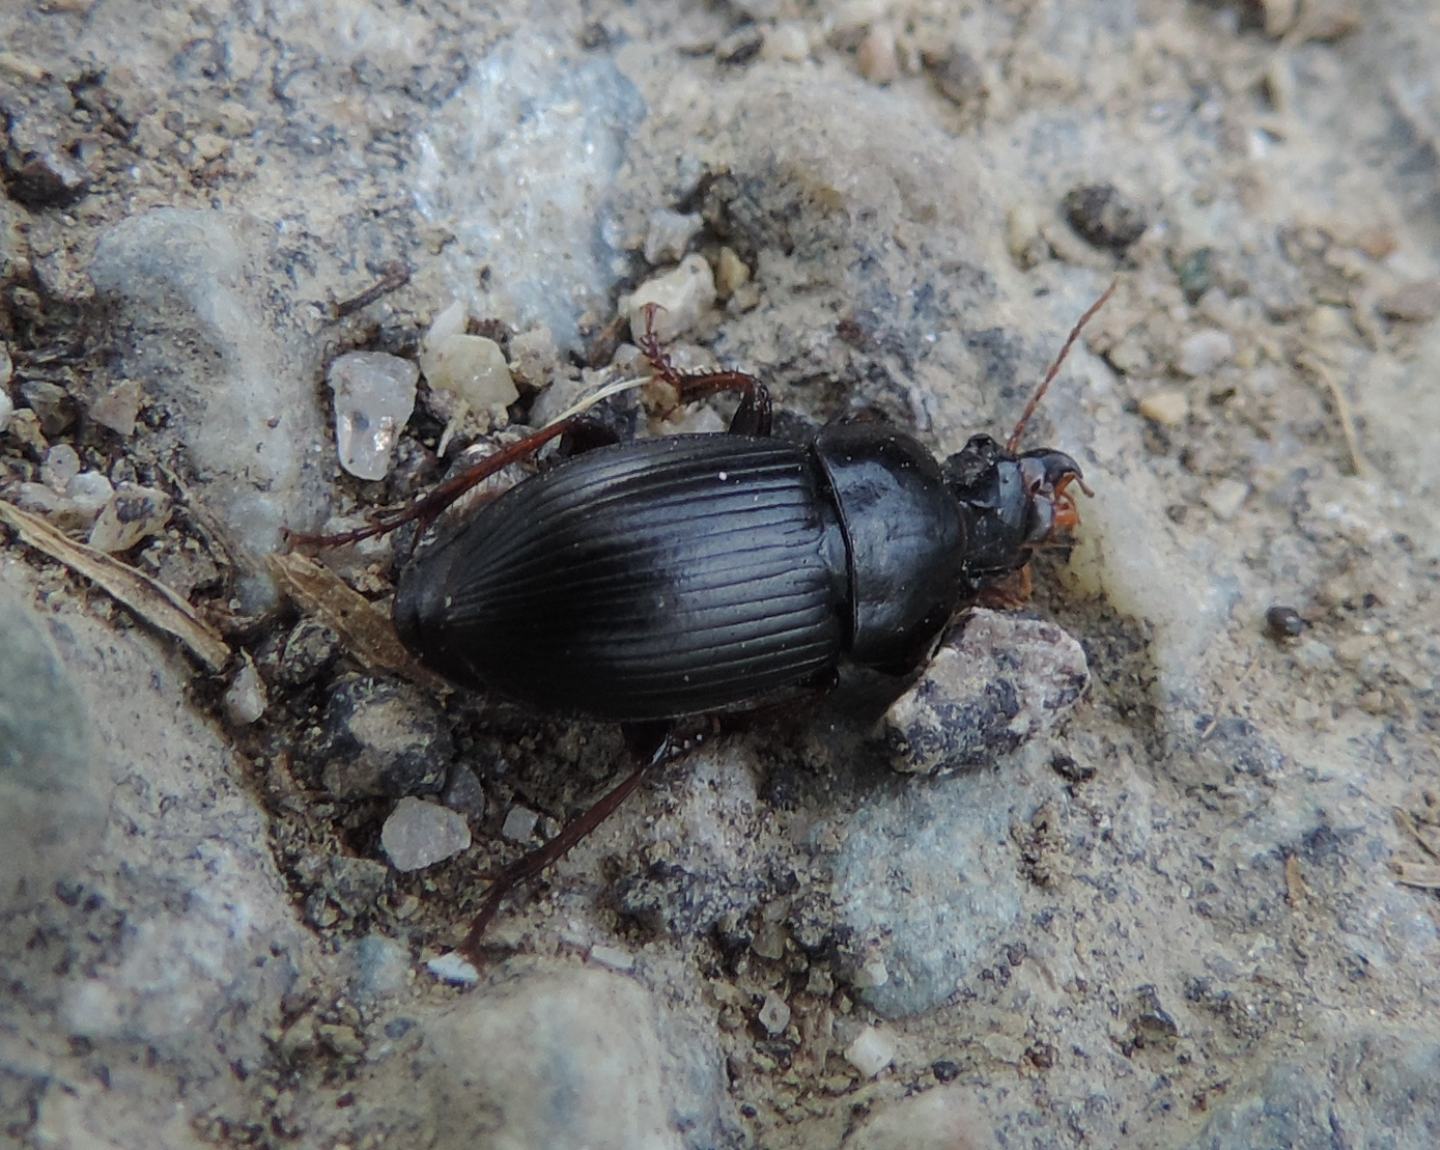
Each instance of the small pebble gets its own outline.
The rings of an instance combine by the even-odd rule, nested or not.
[[[64,494],[73,504],[87,526],[91,525],[114,495],[114,489],[109,479],[101,472],[91,470],[80,472],[67,483]]]
[[[25,511],[51,520],[61,527],[72,526],[73,504],[63,495],[44,483],[23,481],[5,487],[5,498]]]
[[[1176,370],[1181,374],[1193,378],[1208,376],[1233,359],[1236,351],[1233,338],[1224,329],[1208,328],[1191,334],[1182,341],[1175,363]]]
[[[766,30],[762,51],[762,58],[769,60],[780,60],[790,62],[799,62],[808,58],[810,51],[809,39],[803,27],[795,22],[782,22]]]
[[[434,316],[424,338],[425,343],[439,344],[451,337],[465,332],[467,323],[467,314],[465,306],[460,300],[454,300]]]
[[[479,981],[479,973],[476,967],[457,953],[451,952],[426,961],[426,969],[437,979],[451,985],[472,985]]]
[[[14,412],[14,405],[7,391],[0,384],[0,433],[4,432],[8,427]]]
[[[1142,416],[1154,423],[1169,427],[1179,426],[1185,421],[1189,413],[1189,405],[1187,396],[1183,391],[1176,389],[1165,389],[1153,392],[1140,400],[1139,409]]]
[[[1258,5],[1262,19],[1264,31],[1269,37],[1280,38],[1294,26],[1299,14],[1300,0],[1258,0]]]
[[[384,824],[381,835],[381,844],[393,867],[402,872],[421,870],[453,856],[468,848],[471,841],[470,829],[463,815],[438,804],[411,797],[401,798]]]
[[[1376,302],[1382,315],[1390,319],[1406,322],[1427,322],[1440,314],[1440,280],[1428,279],[1404,284],[1382,295]]]
[[[511,368],[514,375],[536,387],[544,387],[561,368],[559,351],[553,334],[548,327],[540,326],[517,333],[511,338],[509,346]]]
[[[40,425],[40,420],[34,411],[27,408],[22,408],[17,410],[13,410],[8,422],[8,431],[11,438],[29,454],[40,456],[48,449],[48,443]]]
[[[855,974],[852,983],[857,989],[867,989],[882,986],[889,982],[889,971],[883,957],[877,954],[868,957],[866,961]]]
[[[338,655],[338,637],[326,626],[313,619],[302,619],[289,634],[282,649],[277,669],[278,678],[286,685],[294,687],[302,686],[315,680]]]
[[[894,1043],[890,1038],[875,1027],[866,1027],[844,1050],[844,1058],[866,1078],[873,1078],[892,1063],[895,1055]]]
[[[427,344],[421,356],[427,382],[433,388],[459,397],[472,412],[500,414],[519,396],[501,347],[493,340],[479,335],[457,334],[436,345]]]
[[[726,36],[716,45],[715,56],[720,63],[735,66],[743,65],[754,59],[762,49],[764,41],[764,33],[760,26],[752,23],[743,26]]]
[[[340,464],[349,473],[365,480],[381,480],[389,471],[393,449],[400,431],[413,413],[419,369],[413,362],[383,353],[371,352],[350,352],[331,362],[327,378],[333,391],[337,448]]]
[[[259,720],[266,708],[267,700],[264,685],[251,658],[246,654],[239,669],[232,680],[223,697],[223,707],[230,722],[238,726],[249,726]]]
[[[589,958],[593,962],[617,971],[624,972],[632,970],[635,964],[634,955],[628,951],[618,948],[604,945],[596,945],[589,951]]]
[[[45,380],[27,380],[20,385],[21,396],[38,419],[42,432],[49,438],[58,437],[74,423],[76,416],[75,404],[67,392],[58,385]]]
[[[514,842],[528,842],[532,837],[539,819],[538,813],[525,807],[517,805],[511,807],[505,818],[501,831],[503,837]]]
[[[71,445],[62,443],[52,446],[47,452],[41,467],[41,480],[57,492],[64,492],[71,481],[80,473],[81,463],[78,453]]]
[[[1123,374],[1135,376],[1141,375],[1149,371],[1152,365],[1151,355],[1143,340],[1136,334],[1130,334],[1123,337],[1105,353],[1105,358],[1115,370]]]
[[[931,61],[931,75],[938,91],[955,106],[964,110],[974,110],[989,92],[983,69],[973,54],[961,45],[956,44],[951,46],[943,55]]]
[[[1221,521],[1232,519],[1243,504],[1249,492],[1249,485],[1231,478],[1220,479],[1202,494],[1202,500]]]
[[[410,981],[411,967],[408,948],[380,934],[369,934],[357,940],[347,948],[354,970],[350,984],[352,991],[362,1005],[373,1005],[376,1000],[395,995],[405,990]]]
[[[8,345],[0,340],[0,393],[8,386],[13,374],[13,364]]]
[[[346,675],[335,682],[322,719],[321,776],[324,787],[339,798],[358,798],[385,795],[396,797],[438,793],[443,787],[453,753],[453,740],[443,715],[431,696],[407,684],[361,675]]]
[[[758,956],[776,962],[784,956],[786,936],[784,928],[780,923],[767,921],[756,931],[751,943],[751,948]]]
[[[142,404],[143,394],[138,381],[125,380],[114,385],[89,408],[89,415],[93,421],[123,437],[133,434]]]
[[[72,203],[82,197],[89,188],[91,181],[90,173],[81,162],[61,150],[46,149],[27,158],[18,166],[10,171],[5,190],[11,199],[32,208],[60,207]]]
[[[1180,260],[1176,267],[1176,273],[1183,293],[1188,303],[1193,305],[1199,301],[1212,286],[1214,254],[1212,248],[1202,247],[1186,254]]]
[[[772,992],[767,995],[758,1014],[758,1022],[770,1036],[778,1036],[784,1033],[790,1022],[791,1016],[791,1009],[782,997]]]
[[[655,331],[662,342],[668,342],[691,329],[705,313],[713,307],[716,297],[716,288],[710,264],[702,256],[693,253],[683,260],[677,268],[647,280],[625,302],[624,309],[628,318],[632,341],[637,341],[645,332],[644,306],[653,302],[661,306],[655,317]]]
[[[467,314],[462,303],[455,301],[436,316],[422,343],[419,359],[422,372],[433,393],[451,400],[441,407],[448,409],[458,404],[492,424],[504,424],[506,416],[505,410],[519,395],[501,347],[492,339],[466,333]]]
[[[857,53],[857,65],[861,75],[869,81],[878,85],[888,85],[896,79],[899,73],[899,60],[894,33],[886,23],[876,23],[869,28],[859,46]]]
[[[717,295],[723,299],[728,299],[750,280],[752,273],[750,268],[729,246],[724,246],[720,250],[717,262],[715,283]]]
[[[88,541],[90,546],[111,554],[127,551],[145,539],[159,534],[168,522],[172,502],[165,493],[146,487],[124,484],[110,497],[91,529]]]
[[[1268,631],[1273,638],[1281,639],[1294,638],[1302,634],[1306,625],[1305,621],[1293,607],[1281,605],[1273,605],[1267,609],[1265,618]]]
[[[702,217],[697,213],[684,214],[668,209],[660,209],[651,214],[643,250],[646,261],[652,265],[677,263],[685,254],[691,241],[698,232],[702,224]]]
[[[483,818],[487,807],[486,795],[474,770],[463,764],[457,764],[452,770],[440,799],[446,806],[463,814],[471,821],[477,821]]]
[[[1145,210],[1111,184],[1079,185],[1064,196],[1062,208],[1072,228],[1091,245],[1122,254],[1144,233],[1148,224]]]
[[[1013,262],[1022,270],[1032,268],[1042,261],[1048,253],[1048,245],[1041,233],[1036,215],[1031,208],[1023,204],[1017,204],[1010,209],[1006,223],[1006,235],[1007,247]]]

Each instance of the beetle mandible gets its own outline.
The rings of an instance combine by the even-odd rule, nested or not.
[[[902,679],[921,668],[956,612],[1023,577],[1034,551],[1079,522],[1071,485],[1089,493],[1075,459],[1051,447],[1019,451],[1024,428],[1085,325],[1116,289],[1113,283],[1076,323],[1004,445],[982,433],[941,462],[911,436],[884,422],[843,422],[826,426],[806,445],[771,438],[771,396],[759,378],[739,371],[680,372],[654,335],[652,310],[640,345],[655,371],[686,402],[728,390],[742,396],[728,432],[597,443],[596,426],[570,415],[489,456],[407,508],[363,529],[308,541],[332,545],[378,534],[414,518],[426,526],[463,491],[563,435],[561,459],[486,503],[416,552],[399,573],[392,612],[398,634],[420,661],[457,684],[492,690],[543,711],[614,721],[648,730],[694,717],[746,711],[797,693],[826,690],[845,661]],[[462,950],[472,954],[506,891],[562,856],[634,791],[648,767],[689,748],[661,735],[639,767],[558,836],[493,879]]]

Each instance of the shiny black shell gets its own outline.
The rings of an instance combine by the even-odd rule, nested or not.
[[[541,709],[621,721],[664,719],[744,707],[779,692],[827,679],[847,649],[854,624],[847,545],[825,475],[811,449],[766,438],[722,434],[669,437],[604,447],[567,459],[508,490],[420,552],[399,576],[394,619],[404,641],[429,665],[457,682],[488,688]]]

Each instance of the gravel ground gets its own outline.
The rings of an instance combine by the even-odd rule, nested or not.
[[[1427,0],[1001,0],[997,3],[449,4],[197,5],[55,0],[0,10],[0,873],[0,1131],[24,1147],[376,1146],[521,1148],[1428,1147],[1439,1144],[1440,764],[1436,590],[1440,491],[1440,12]],[[453,959],[489,871],[551,835],[626,767],[621,734],[447,689],[408,664],[385,621],[399,541],[362,545],[275,567],[283,529],[338,528],[426,488],[468,444],[504,441],[635,366],[626,320],[639,300],[662,298],[677,361],[743,365],[765,376],[793,438],[839,416],[879,412],[946,453],[977,431],[1006,432],[1076,317],[1119,277],[1028,434],[1076,456],[1093,487],[1072,552],[1042,557],[1025,610],[975,612],[878,726],[842,702],[717,740],[660,774],[554,871],[505,905],[480,971]],[[723,428],[724,401],[665,421],[630,395],[613,417],[634,435]]]

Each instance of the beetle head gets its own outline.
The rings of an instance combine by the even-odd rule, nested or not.
[[[1061,451],[1044,448],[1013,454],[987,434],[972,437],[963,450],[944,461],[945,481],[968,519],[966,579],[976,591],[1026,565],[1035,550],[1080,522],[1071,484],[1090,494],[1076,460]]]

